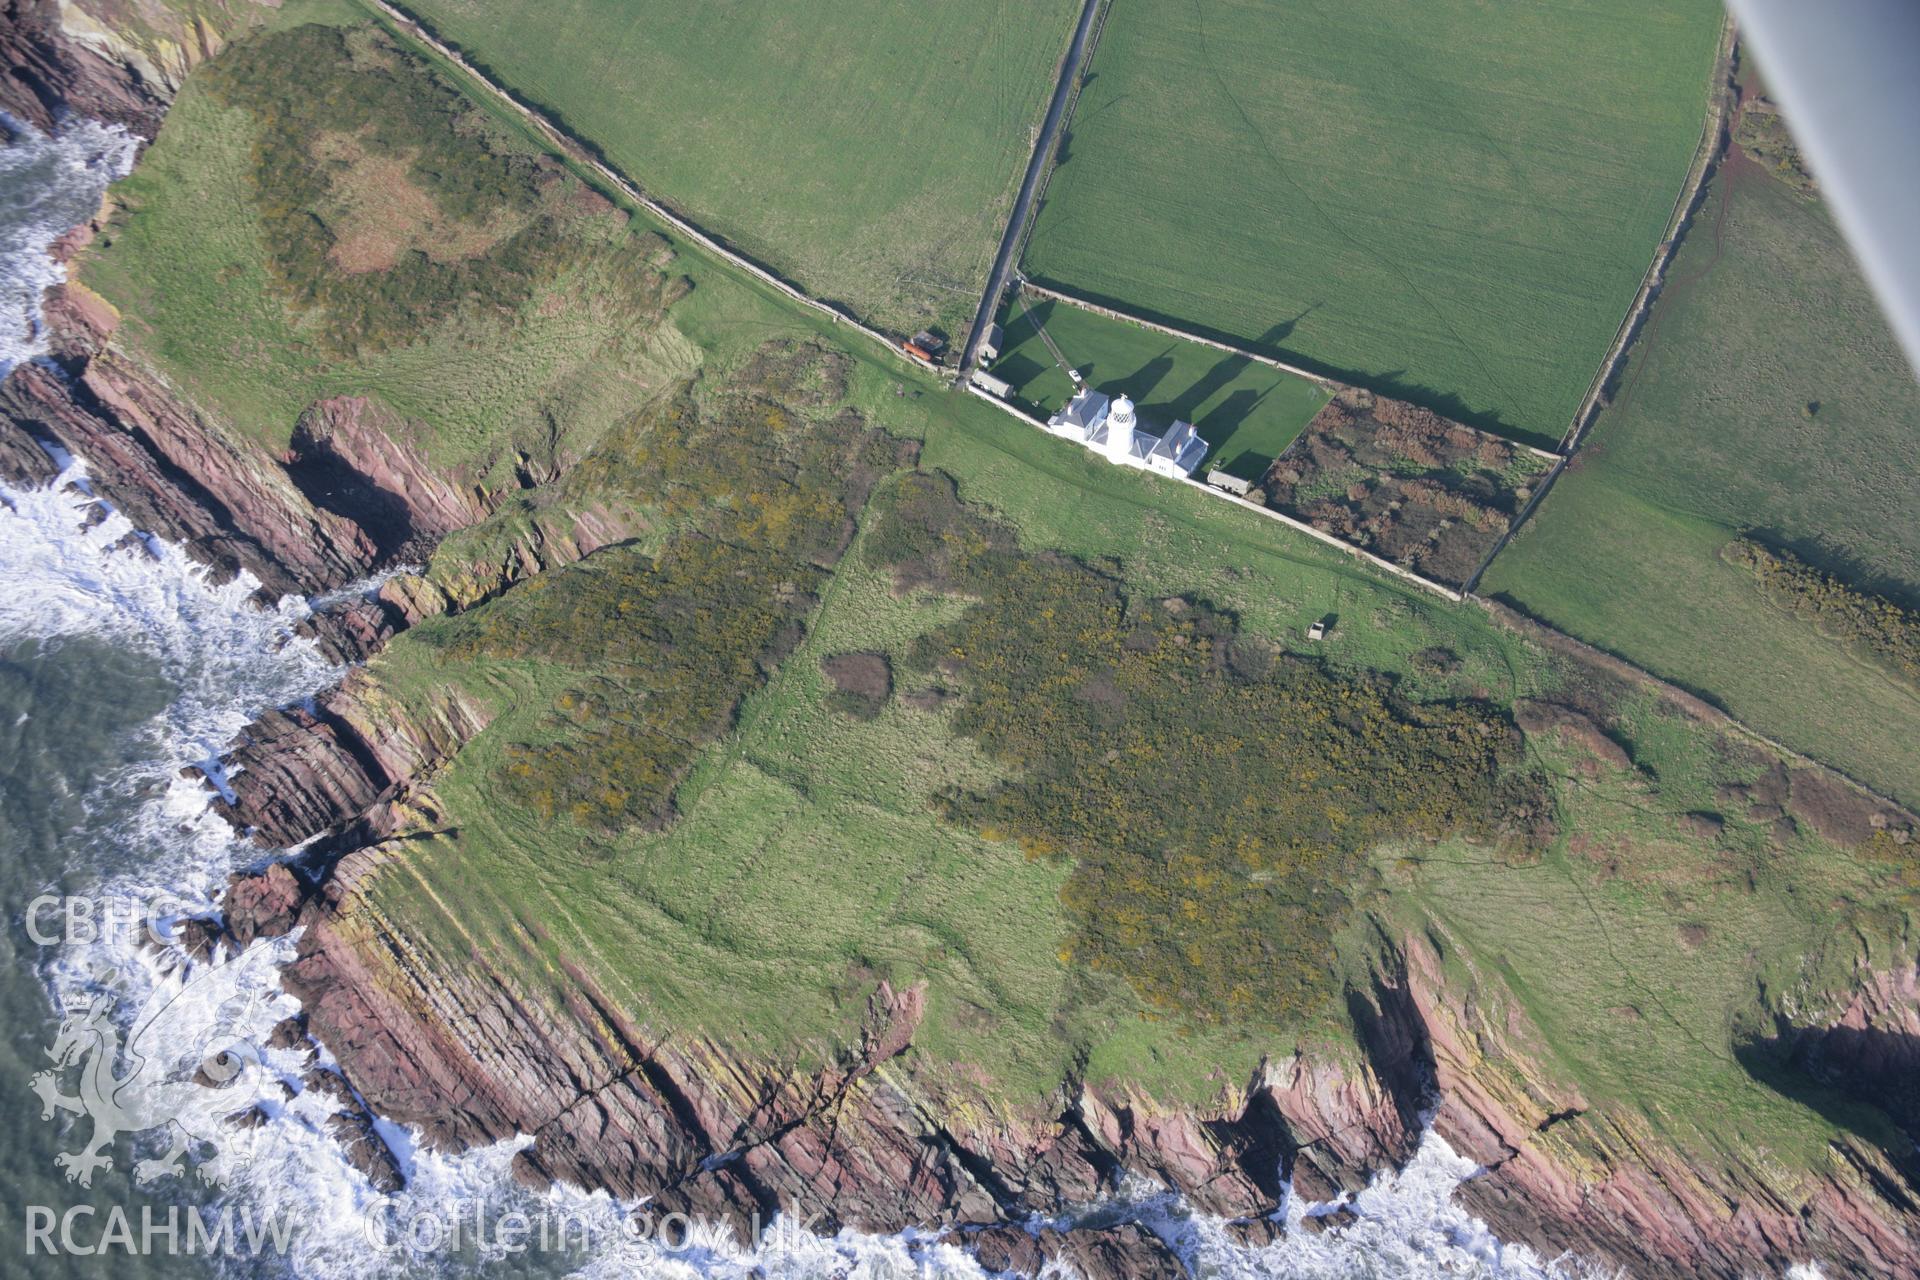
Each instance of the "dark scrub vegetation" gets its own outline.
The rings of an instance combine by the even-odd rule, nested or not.
[[[821,661],[822,672],[834,685],[826,704],[837,712],[861,720],[872,720],[881,712],[892,692],[891,667],[886,654],[870,652],[853,652],[830,655]]]
[[[526,303],[539,285],[584,257],[591,245],[579,224],[589,216],[621,217],[552,159],[513,147],[480,109],[379,29],[303,25],[246,40],[209,66],[207,84],[224,103],[247,110],[256,124],[250,191],[261,220],[271,275],[289,300],[312,315],[321,343],[336,355],[363,354],[406,344],[464,307],[506,313]],[[621,256],[633,293],[669,290],[646,252]]]
[[[1484,705],[1412,705],[1384,681],[1345,678],[1279,653],[1210,606],[1187,598],[1130,599],[1120,578],[1074,558],[1020,550],[1008,527],[961,503],[947,477],[917,472],[904,482],[865,544],[870,560],[892,568],[900,588],[931,587],[976,600],[958,622],[921,638],[912,662],[961,686],[955,728],[980,740],[1017,778],[983,793],[949,791],[942,800],[950,818],[1021,843],[1032,855],[1073,858],[1076,868],[1061,894],[1075,921],[1073,960],[1123,974],[1152,1006],[1204,1023],[1276,1023],[1311,1007],[1331,990],[1327,966],[1369,850],[1383,842],[1457,837],[1530,849],[1547,826],[1543,786],[1517,766],[1518,738],[1509,722]]]
[[[1750,570],[1766,598],[1777,607],[1809,623],[1853,651],[1867,657],[1910,685],[1920,686],[1920,615],[1884,598],[1859,589],[1780,550],[1744,538],[1729,544],[1722,552],[1730,562]]]
[[[702,748],[727,729],[740,702],[792,651],[876,481],[912,457],[910,448],[847,410],[812,421],[751,390],[702,400],[684,394],[610,443],[581,467],[602,486],[671,521],[674,531],[655,554],[632,543],[605,548],[566,570],[544,574],[428,633],[448,661],[525,660],[569,673],[534,739],[509,745],[498,777],[508,798],[546,816],[609,832],[636,823],[659,827],[672,816],[672,792]],[[817,373],[823,354],[801,347],[784,361]]]
[[[1818,186],[1776,107],[1771,101],[1762,97],[1749,97],[1742,104],[1736,119],[1733,140],[1749,158],[1765,166],[1769,173],[1803,196],[1818,196]]]
[[[1267,502],[1323,530],[1436,581],[1464,585],[1484,556],[1503,535],[1549,465],[1538,455],[1444,418],[1430,410],[1363,391],[1347,391],[1323,407],[1288,451],[1274,462],[1264,481]]]

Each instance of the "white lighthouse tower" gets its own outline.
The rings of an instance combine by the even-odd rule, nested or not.
[[[1116,463],[1127,462],[1132,459],[1136,426],[1136,418],[1133,401],[1123,394],[1113,400],[1106,422],[1107,434],[1106,445],[1109,461]]]

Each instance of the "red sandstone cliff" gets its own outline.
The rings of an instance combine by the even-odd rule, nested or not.
[[[813,1070],[751,1058],[716,1040],[636,1025],[579,973],[562,1005],[530,996],[488,955],[446,956],[360,892],[383,859],[405,857],[404,846],[376,845],[346,857],[318,893],[309,894],[284,867],[235,886],[229,924],[241,939],[298,924],[305,928],[287,984],[303,1000],[313,1033],[336,1054],[354,1085],[381,1114],[423,1127],[430,1141],[455,1147],[529,1133],[536,1141],[518,1160],[522,1177],[597,1186],[709,1220],[741,1223],[782,1210],[828,1230],[844,1225],[877,1231],[948,1227],[962,1235],[1084,1205],[1113,1190],[1121,1173],[1140,1174],[1180,1191],[1200,1210],[1232,1219],[1248,1240],[1273,1238],[1284,1164],[1304,1195],[1359,1188],[1371,1169],[1412,1153],[1421,1062],[1387,1061],[1390,1079],[1363,1061],[1342,1070],[1300,1059],[1265,1064],[1250,1082],[1204,1111],[1163,1107],[1144,1097],[1065,1082],[1052,1102],[1015,1110],[915,1053],[921,992],[875,988],[862,1034]],[[1165,1252],[1151,1236],[1122,1231],[1057,1233],[1032,1247],[1070,1256],[1096,1274],[1155,1274]],[[1419,1045],[1399,1028],[1377,1045],[1384,1056]],[[1013,1248],[1014,1240],[989,1235],[988,1248]],[[1405,1005],[1388,992],[1383,1007]]]
[[[1914,1198],[1912,1165],[1903,1171],[1872,1144],[1849,1136],[1834,1140],[1825,1169],[1802,1175],[1787,1171],[1761,1151],[1723,1149],[1711,1160],[1691,1158],[1662,1141],[1645,1118],[1591,1103],[1547,1066],[1546,1041],[1502,991],[1460,991],[1441,976],[1440,957],[1427,939],[1408,937],[1402,945],[1411,1010],[1425,1037],[1439,1101],[1433,1121],[1437,1133],[1487,1171],[1463,1186],[1459,1200],[1503,1237],[1609,1260],[1637,1276],[1740,1276],[1816,1259],[1847,1274],[1920,1277],[1920,1202]],[[1886,1014],[1910,1027],[1920,1017],[1908,970],[1905,998]],[[1863,975],[1863,994],[1883,988],[1886,975]]]
[[[1003,1224],[1096,1199],[1125,1171],[1157,1179],[1256,1241],[1271,1235],[1283,1168],[1300,1194],[1322,1200],[1412,1153],[1422,1108],[1437,1094],[1436,1129],[1489,1171],[1461,1194],[1505,1238],[1615,1261],[1641,1275],[1736,1275],[1812,1256],[1849,1273],[1915,1277],[1920,1215],[1908,1177],[1871,1146],[1840,1139],[1824,1172],[1797,1180],[1735,1152],[1710,1167],[1686,1160],[1633,1120],[1595,1107],[1542,1064],[1537,1033],[1506,1015],[1498,992],[1450,985],[1426,939],[1390,940],[1371,988],[1352,994],[1363,1056],[1272,1060],[1213,1107],[1194,1111],[1065,1080],[1050,1105],[1013,1109],[917,1056],[918,992],[876,988],[862,1034],[814,1070],[756,1060],[714,1040],[637,1025],[583,979],[560,1005],[532,998],[484,956],[441,954],[361,892],[381,860],[406,857],[395,815],[432,816],[431,770],[485,724],[479,710],[451,695],[424,714],[400,716],[366,681],[352,679],[316,706],[264,716],[236,752],[234,819],[275,845],[333,832],[357,848],[312,892],[282,866],[233,886],[227,925],[239,939],[305,927],[290,984],[358,1090],[381,1112],[454,1146],[531,1133],[521,1174],[655,1197],[661,1207],[735,1220],[772,1208],[876,1230],[938,1225],[956,1230],[989,1266],[1031,1271],[1054,1255],[1093,1275],[1168,1275],[1172,1255],[1136,1226],[1031,1235]],[[21,369],[0,391],[0,475],[42,483],[54,473],[34,437],[50,438],[88,457],[97,491],[135,520],[224,572],[251,571],[271,593],[334,589],[483,517],[490,500],[462,481],[425,473],[363,401],[316,404],[281,458],[230,437],[110,344],[112,313],[76,289],[53,300],[61,366]],[[60,105],[152,135],[171,89],[167,59],[75,40],[51,0],[12,0],[0,24],[0,108],[44,126]],[[590,512],[533,526],[494,558],[433,582],[398,578],[317,625],[323,640],[344,656],[363,654],[424,615],[465,605],[623,534]],[[1811,1059],[1900,1116],[1920,1067],[1920,1003],[1912,970],[1869,971],[1835,1020],[1782,1026]],[[298,481],[304,470],[356,495],[333,510],[316,505]],[[198,27],[173,47],[182,68],[218,38]]]
[[[152,140],[180,81],[190,69],[218,50],[226,34],[274,5],[273,0],[211,0],[191,7],[131,0],[0,0],[0,110],[46,133],[68,114],[120,125],[147,140]]]
[[[1538,1036],[1498,993],[1450,985],[1428,940],[1408,937],[1387,948],[1372,990],[1353,993],[1365,1057],[1344,1066],[1300,1056],[1265,1063],[1248,1084],[1200,1111],[1065,1080],[1050,1105],[1014,1109],[915,1054],[918,993],[876,988],[863,1035],[817,1071],[758,1060],[718,1041],[635,1024],[580,975],[562,1006],[531,997],[486,954],[444,955],[361,893],[382,860],[407,856],[402,841],[351,853],[318,892],[305,891],[283,867],[237,887],[229,912],[239,935],[305,926],[290,984],[356,1087],[380,1113],[423,1127],[432,1141],[455,1147],[525,1133],[536,1139],[519,1160],[523,1177],[602,1187],[711,1220],[742,1222],[780,1208],[831,1229],[951,1228],[987,1258],[1020,1264],[1060,1254],[1099,1274],[1153,1274],[1164,1264],[1151,1237],[1037,1238],[997,1228],[1093,1201],[1131,1172],[1182,1192],[1199,1210],[1228,1218],[1250,1242],[1273,1238],[1283,1170],[1301,1196],[1325,1200],[1412,1154],[1422,1106],[1437,1096],[1436,1131],[1488,1170],[1460,1194],[1505,1239],[1621,1265],[1637,1276],[1741,1276],[1814,1257],[1845,1274],[1920,1277],[1913,1242],[1920,1216],[1902,1172],[1868,1144],[1839,1139],[1826,1171],[1790,1176],[1755,1153],[1709,1165],[1686,1161],[1637,1118],[1591,1106],[1540,1064]],[[1911,1027],[1914,976],[1874,976],[1840,1027]]]
[[[136,356],[112,342],[119,319],[113,308],[80,284],[53,289],[45,306],[56,359],[20,366],[0,386],[0,478],[16,485],[47,484],[58,471],[46,444],[85,458],[90,490],[141,528],[179,546],[223,580],[243,571],[259,580],[262,600],[333,592],[382,568],[424,561],[442,538],[485,519],[502,497],[463,477],[429,469],[401,423],[366,398],[345,396],[316,401],[295,425],[289,447],[277,455],[202,413]],[[433,581],[412,577],[391,578],[370,596],[338,600],[306,625],[336,661],[361,660],[394,633],[428,615],[478,602],[515,581],[577,558],[632,533],[611,513],[590,505],[544,512],[472,562],[451,561]],[[84,228],[59,246],[64,256],[79,251],[88,237]]]

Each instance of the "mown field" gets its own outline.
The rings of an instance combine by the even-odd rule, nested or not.
[[[1702,129],[1720,16],[1709,0],[1679,0],[1653,7],[1615,0],[1573,7],[1535,3],[1489,7],[1467,0],[1405,6],[1381,0],[1351,4],[1136,0],[1114,7],[1026,254],[1026,268],[1037,280],[1299,361],[1466,422],[1550,446],[1562,435],[1652,257]]]
[[[1869,590],[1911,603],[1920,585],[1920,392],[1825,210],[1754,165],[1736,164],[1724,171],[1678,259],[1649,331],[1630,362],[1616,404],[1602,415],[1582,457],[1492,568],[1483,587],[1556,625],[1718,700],[1747,722],[1910,803],[1920,800],[1920,693],[1803,621],[1769,604],[1752,572],[1722,559],[1722,549],[1745,530]]]
[[[821,297],[839,301],[873,323],[905,334],[934,323],[959,342],[977,302],[1078,9],[1070,0],[916,7],[877,0],[803,7],[762,0],[716,7],[651,0],[568,0],[532,7],[509,0],[427,0],[406,6],[511,89],[576,131],[637,184]]]
[[[1010,382],[1019,400],[1044,417],[1061,408],[1074,390],[1037,333],[1037,320],[1089,385],[1110,395],[1125,394],[1134,399],[1149,430],[1163,431],[1175,420],[1191,421],[1212,448],[1196,475],[1216,467],[1256,482],[1276,455],[1295,438],[1329,396],[1311,382],[1246,359],[1046,299],[1022,299],[1002,315],[1006,342],[990,372]]]

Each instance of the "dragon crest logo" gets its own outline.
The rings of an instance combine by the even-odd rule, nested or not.
[[[56,1163],[68,1180],[89,1188],[96,1172],[112,1168],[115,1138],[164,1128],[170,1144],[160,1156],[136,1161],[132,1173],[141,1186],[182,1173],[190,1156],[201,1181],[222,1186],[252,1153],[251,1128],[235,1122],[273,1092],[278,1076],[263,1062],[259,1045],[280,1013],[273,985],[271,949],[257,946],[233,960],[177,967],[157,981],[123,1034],[113,1015],[118,1001],[111,992],[70,1008],[47,1052],[55,1066],[34,1076],[31,1085],[42,1101],[42,1120],[64,1111],[91,1121],[91,1131],[83,1147],[56,1155]],[[73,1093],[63,1091],[63,1075],[77,1067]]]

